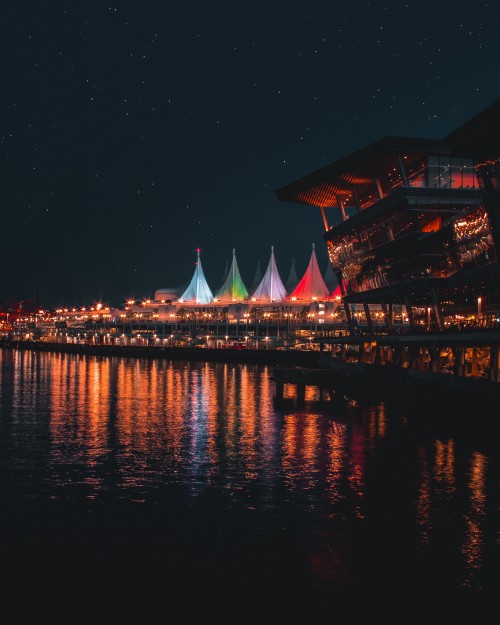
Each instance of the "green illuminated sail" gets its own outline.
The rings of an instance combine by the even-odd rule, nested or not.
[[[215,299],[222,302],[231,302],[242,301],[248,298],[248,291],[240,275],[235,254],[235,250],[233,248],[233,257],[231,266],[222,286],[216,294]]]

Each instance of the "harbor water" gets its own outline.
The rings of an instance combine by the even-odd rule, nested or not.
[[[140,589],[144,592],[198,588],[264,593],[281,589],[290,596],[308,593],[328,597],[372,591],[413,594],[453,592],[480,595],[496,589],[499,571],[499,479],[498,446],[488,424],[477,418],[483,408],[478,398],[478,414],[445,414],[433,412],[432,399],[402,406],[387,399],[344,398],[331,399],[315,387],[307,387],[305,401],[298,406],[293,387],[286,387],[283,401],[277,404],[271,366],[185,362],[63,354],[0,349],[0,512],[2,524],[2,571],[17,589],[43,580],[100,586],[111,581],[125,592]]]

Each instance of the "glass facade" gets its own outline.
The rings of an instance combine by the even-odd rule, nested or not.
[[[411,187],[424,188],[447,189],[479,189],[479,184],[471,160],[443,155],[406,155],[402,158],[407,174],[408,182]]]
[[[441,198],[407,198],[405,203],[351,232],[331,239],[328,246],[329,255],[333,266],[341,271],[349,293],[356,293],[417,279],[428,278],[446,278],[464,268],[496,261],[493,239],[487,214],[479,199],[448,200]]]

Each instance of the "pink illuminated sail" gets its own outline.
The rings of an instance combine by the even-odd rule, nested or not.
[[[309,301],[314,299],[323,300],[327,299],[330,295],[330,291],[325,283],[318,265],[314,243],[313,246],[309,264],[304,275],[290,295],[288,299]]]

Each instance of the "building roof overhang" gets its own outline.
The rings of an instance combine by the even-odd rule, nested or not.
[[[353,186],[359,185],[372,184],[374,174],[393,165],[397,154],[413,153],[436,154],[450,154],[450,149],[444,140],[388,136],[300,179],[275,191],[276,195],[279,200],[321,207],[337,206],[337,196],[342,196],[352,191]]]

